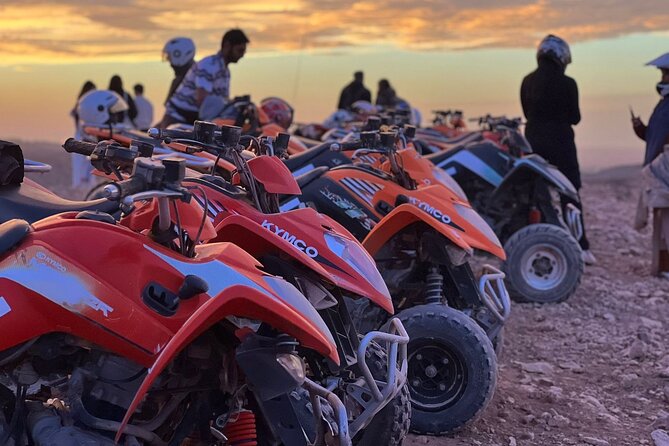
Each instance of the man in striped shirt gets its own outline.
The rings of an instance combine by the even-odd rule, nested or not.
[[[184,123],[191,124],[198,119],[200,107],[207,96],[212,95],[219,96],[225,100],[229,100],[230,80],[230,72],[228,68],[228,64],[237,62],[244,56],[249,40],[241,29],[232,29],[224,33],[221,44],[221,50],[217,53],[204,58],[192,66],[166,105],[165,115],[159,126],[164,128],[173,123]]]

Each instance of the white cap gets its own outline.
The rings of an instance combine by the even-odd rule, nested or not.
[[[669,69],[669,53],[666,53],[661,56],[645,64],[650,66],[654,66],[658,68]]]

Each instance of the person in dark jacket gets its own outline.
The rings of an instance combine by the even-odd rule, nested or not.
[[[664,145],[669,143],[669,53],[667,53],[647,63],[646,65],[655,66],[661,70],[661,80],[656,86],[657,91],[660,95],[661,99],[655,108],[646,127],[639,117],[632,116],[633,128],[638,137],[647,142],[643,165],[649,165],[656,157],[662,153]]]
[[[134,120],[137,115],[137,109],[134,100],[130,94],[123,90],[123,84],[119,75],[114,75],[110,80],[108,89],[117,93],[125,100],[129,107],[128,111],[119,112],[115,118],[116,122],[128,124],[135,127]]]
[[[343,89],[341,93],[338,105],[338,109],[349,109],[354,102],[361,100],[371,102],[371,92],[364,86],[363,81],[364,76],[362,71],[358,71],[354,73],[354,80]]]
[[[538,68],[524,78],[521,87],[521,100],[523,111],[527,121],[525,134],[534,151],[559,169],[573,184],[577,190],[581,188],[581,180],[576,148],[572,126],[578,124],[581,119],[577,85],[574,79],[565,75],[566,66],[571,62],[571,54],[568,44],[562,39],[553,35],[548,35],[540,42],[537,53]],[[597,261],[589,248],[584,226],[584,234],[579,242],[583,251],[583,258],[586,264],[593,264]],[[576,204],[582,209],[580,201]]]
[[[378,89],[376,101],[376,105],[391,108],[395,106],[398,100],[396,93],[387,79],[381,79],[378,84]]]

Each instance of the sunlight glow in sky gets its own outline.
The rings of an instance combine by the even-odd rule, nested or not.
[[[646,121],[658,97],[653,88],[659,77],[657,71],[642,64],[669,50],[669,10],[665,0],[618,1],[614,0],[385,0],[354,2],[342,0],[230,0],[225,2],[201,0],[117,0],[113,1],[63,0],[50,2],[35,0],[3,0],[0,8],[0,137],[58,141],[72,134],[73,123],[69,115],[83,82],[88,79],[105,89],[112,74],[121,74],[128,91],[136,81],[143,83],[159,119],[172,72],[160,59],[163,43],[176,35],[188,35],[197,43],[197,59],[217,51],[222,33],[230,27],[243,27],[252,41],[246,57],[232,68],[232,95],[250,93],[257,101],[268,95],[284,97],[295,106],[300,121],[321,120],[333,110],[340,90],[350,79],[352,71],[364,69],[368,88],[375,94],[377,80],[387,77],[400,95],[421,109],[426,121],[434,108],[462,108],[470,118],[487,112],[520,115],[518,91],[522,77],[535,67],[534,47],[547,32],[560,35],[571,43],[574,62],[566,72],[579,82],[583,122],[575,128],[583,162],[598,168],[602,152],[617,155],[604,157],[607,164],[640,160],[643,145],[630,133],[628,104]]]

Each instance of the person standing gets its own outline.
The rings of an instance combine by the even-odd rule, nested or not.
[[[664,145],[669,143],[669,52],[647,63],[648,66],[654,66],[661,70],[661,81],[656,85],[656,89],[661,98],[652,113],[647,126],[642,121],[639,117],[633,116],[632,121],[633,128],[637,136],[646,142],[646,147],[643,165],[645,166],[651,163],[658,155],[662,153]]]
[[[395,106],[398,100],[395,91],[392,87],[387,79],[381,79],[378,84],[378,89],[377,96],[375,104],[384,107],[391,108]]]
[[[134,99],[137,110],[137,115],[135,119],[135,124],[138,129],[142,131],[146,131],[151,127],[153,120],[153,107],[150,101],[143,96],[144,88],[142,84],[135,84],[133,88],[135,95],[135,99]]]
[[[245,54],[249,40],[241,29],[231,29],[224,34],[221,43],[221,48],[219,52],[204,58],[192,66],[166,105],[165,115],[159,126],[163,128],[177,122],[191,124],[198,119],[200,107],[208,96],[217,96],[225,100],[229,99],[230,87],[230,73],[228,65],[232,63],[237,63]]]
[[[71,153],[71,185],[73,188],[77,188],[83,183],[88,184],[91,180],[92,167],[87,157],[76,153]],[[74,136],[76,140],[81,140],[83,136],[82,133],[78,111],[77,111],[79,99],[87,93],[96,89],[96,85],[92,81],[88,80],[84,84],[77,98],[77,102],[69,114],[73,117],[75,124],[75,132]]]
[[[338,109],[342,109],[346,110],[350,108],[353,103],[357,101],[366,101],[371,103],[371,92],[363,85],[364,75],[362,71],[356,71],[354,74],[354,80],[350,83],[342,90],[338,104]]]
[[[125,100],[129,107],[127,111],[119,112],[115,117],[115,121],[118,123],[123,123],[135,127],[136,126],[134,121],[137,115],[137,109],[134,101],[131,95],[124,90],[122,81],[120,75],[113,75],[110,81],[108,89],[117,93]]]
[[[185,37],[176,37],[168,41],[163,48],[163,60],[169,61],[175,76],[171,84],[164,104],[167,104],[174,93],[183,80],[189,70],[194,63],[196,48],[192,39]]]
[[[646,142],[642,173],[643,187],[639,201],[635,223],[635,228],[640,229],[646,226],[648,222],[649,207],[652,211],[653,218],[652,252],[651,271],[669,280],[669,266],[663,253],[669,251],[669,77],[669,52],[645,64],[654,66],[661,70],[661,81],[656,85],[656,89],[661,98],[652,113],[647,126],[636,116],[632,116],[632,123],[634,131],[638,137]]]
[[[582,186],[573,129],[572,126],[578,124],[581,119],[577,84],[574,79],[565,75],[566,66],[572,62],[570,48],[564,40],[554,35],[547,35],[539,44],[537,52],[537,69],[529,74],[523,79],[520,92],[522,108],[527,121],[525,134],[534,151],[559,169],[572,183],[578,191]],[[590,266],[597,261],[591,251],[585,231],[585,226],[582,219],[583,235],[579,241],[582,250],[584,262]],[[580,199],[578,203],[574,203],[582,210]]]

